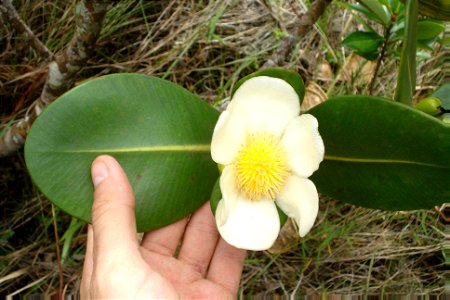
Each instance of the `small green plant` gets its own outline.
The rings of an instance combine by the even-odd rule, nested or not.
[[[386,54],[392,54],[399,57],[400,53],[398,49],[405,33],[405,5],[398,0],[382,1],[374,1],[360,0],[358,4],[343,2],[338,2],[344,7],[349,9],[354,12],[361,13],[365,18],[357,18],[366,30],[364,31],[356,31],[350,34],[342,41],[343,45],[347,47],[359,55],[369,60],[376,60],[383,52],[382,45],[385,45]],[[422,17],[417,20],[417,30],[415,36],[417,40],[418,54],[423,58],[429,58],[428,54],[422,51],[432,51],[432,47],[440,40],[440,35],[445,29],[444,21]],[[379,25],[384,29],[380,35],[377,30],[368,20],[372,21]]]
[[[415,65],[415,57],[425,59],[430,58],[430,53],[435,45],[442,40],[442,32],[446,29],[443,21],[435,19],[427,18],[406,17],[407,13],[405,5],[398,0],[384,0],[380,1],[366,0],[360,0],[359,4],[355,4],[346,2],[339,2],[340,5],[350,10],[354,13],[359,13],[363,15],[363,18],[356,15],[358,20],[366,30],[351,32],[342,42],[343,45],[368,60],[377,60],[377,65],[373,78],[376,79],[381,62],[386,56],[391,57],[400,58],[401,54],[401,49],[409,49],[413,53],[404,53],[412,56],[410,62]],[[369,92],[372,92],[374,80],[372,80],[369,87]],[[406,30],[407,26],[405,24],[409,22],[409,27],[413,26],[414,30]],[[417,15],[417,6],[414,6],[415,16]],[[379,33],[378,27],[382,27],[382,32]],[[408,3],[412,4],[416,1],[409,1]],[[412,95],[407,95],[410,101]],[[412,69],[415,70],[415,66],[411,65]],[[412,50],[417,48],[417,52]],[[408,32],[409,36],[405,36]],[[372,24],[378,25],[377,27]]]

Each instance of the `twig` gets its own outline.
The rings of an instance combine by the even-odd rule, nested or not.
[[[26,39],[30,41],[32,47],[41,55],[47,60],[51,60],[53,57],[53,53],[37,38],[33,32],[25,23],[20,17],[12,3],[11,0],[0,0],[0,13],[3,17],[4,20],[8,20],[14,27],[19,33],[24,35]]]
[[[368,91],[369,95],[372,95],[373,89],[381,63],[385,55],[386,49],[389,42],[390,33],[393,25],[393,23],[391,23],[386,29],[384,33],[384,35],[385,39],[381,49],[380,54],[378,57],[375,69],[372,77],[368,87]]]
[[[22,147],[24,143],[27,133],[31,125],[43,108],[72,87],[75,81],[75,76],[85,64],[92,53],[101,29],[101,25],[104,18],[109,1],[95,0],[82,0],[77,17],[76,31],[74,36],[66,50],[55,56],[54,60],[49,64],[47,78],[40,97],[34,102],[31,108],[24,118],[15,123],[12,127],[8,128],[2,137],[0,137],[0,157],[9,155]],[[0,0],[2,4],[6,0]]]
[[[279,47],[265,63],[262,68],[268,68],[272,67],[279,66],[285,61],[286,57],[290,56],[291,52],[295,45],[300,39],[322,15],[332,0],[315,0],[312,4],[309,10],[303,15],[298,17],[294,24],[295,28],[296,28],[295,32],[288,32],[288,35],[282,39]]]

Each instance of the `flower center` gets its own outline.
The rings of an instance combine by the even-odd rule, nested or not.
[[[282,187],[290,172],[288,165],[286,152],[282,146],[279,139],[268,133],[260,133],[248,136],[245,144],[238,154],[236,163],[237,177],[237,184],[240,190],[251,200],[257,200],[263,197],[267,198],[274,199]]]

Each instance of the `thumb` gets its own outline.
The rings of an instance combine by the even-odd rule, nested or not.
[[[97,257],[105,258],[109,257],[117,259],[138,252],[139,245],[136,236],[135,211],[135,202],[132,188],[123,170],[117,161],[112,156],[103,155],[96,158],[92,164],[91,174],[94,185],[94,201],[92,209],[92,221],[94,236],[94,261],[98,261]]]

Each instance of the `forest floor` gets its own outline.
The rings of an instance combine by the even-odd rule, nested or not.
[[[293,20],[306,10],[301,1],[275,1],[253,0],[231,1],[193,1],[185,0],[135,1],[119,1],[109,9],[94,53],[77,77],[77,82],[111,73],[136,72],[164,78],[184,87],[219,109],[229,98],[231,88],[238,79],[260,68],[276,50]],[[320,201],[320,211],[314,229],[302,240],[288,236],[274,251],[249,252],[241,282],[240,294],[257,296],[305,294],[326,295],[364,295],[409,294],[438,295],[444,293],[445,269],[443,253],[444,227],[436,209],[402,212],[381,211],[353,206],[323,196]],[[58,289],[61,276],[65,295],[78,293],[86,239],[86,226],[54,207],[33,184],[27,172],[21,149],[12,155],[0,159],[0,295],[54,294]],[[307,85],[306,105],[311,106],[338,95],[368,93],[367,87],[374,74],[375,62],[362,59],[341,45],[342,38],[361,27],[357,17],[334,1],[316,25],[303,35],[292,53],[280,66],[298,71]],[[40,93],[47,74],[47,62],[34,51],[24,37],[16,32],[4,19],[0,27],[0,134],[23,116]],[[55,54],[65,48],[74,33],[75,1],[20,0],[14,2],[19,13],[40,40]],[[416,100],[426,95],[440,84],[442,67],[437,61],[443,52],[437,43],[427,58],[419,61]],[[399,61],[392,51],[382,60],[371,95],[393,98]],[[62,257],[57,256],[57,245]]]

